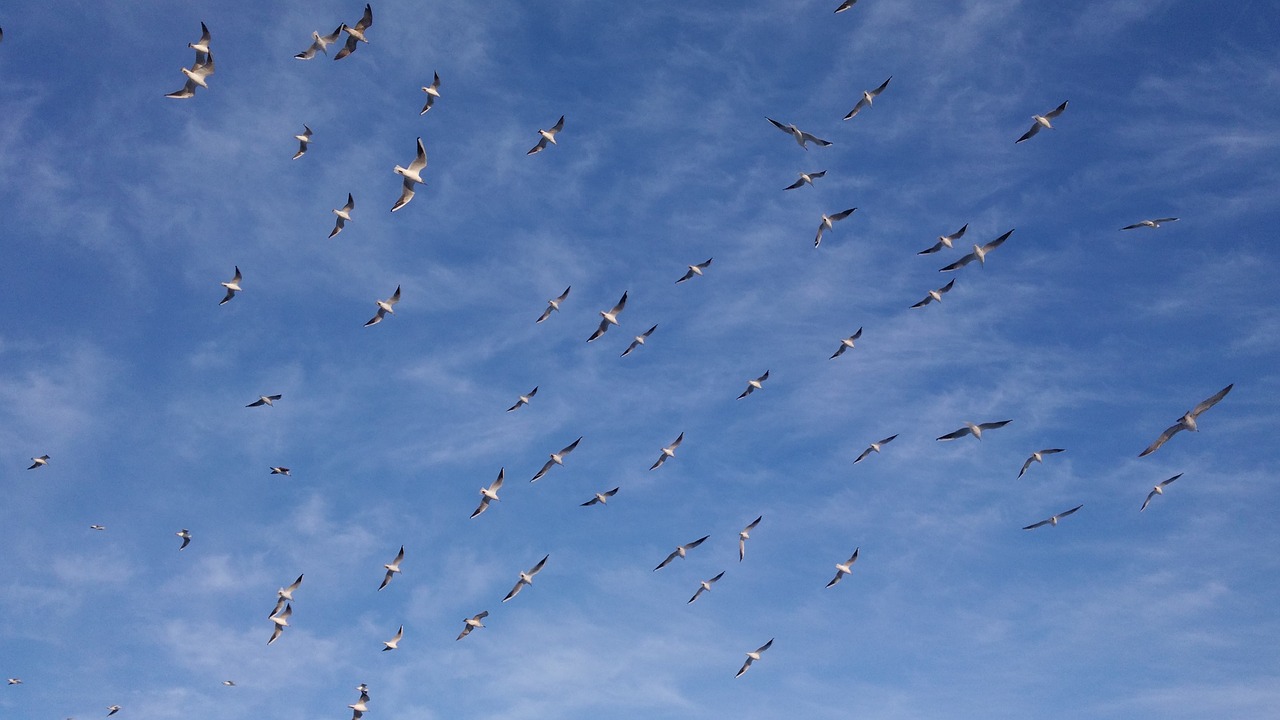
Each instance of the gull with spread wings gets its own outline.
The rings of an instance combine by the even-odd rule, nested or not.
[[[502,602],[507,602],[516,596],[524,586],[532,585],[533,579],[544,567],[549,557],[549,554],[543,558],[531,569],[527,572],[521,572],[518,581],[508,594],[503,598]]]
[[[700,545],[708,539],[710,535],[706,535],[692,542],[679,546],[666,557],[659,565],[654,568],[654,572],[666,566],[678,557],[685,558],[688,551]]]
[[[610,325],[619,325],[617,317],[625,308],[628,297],[628,292],[624,292],[619,301],[610,311],[599,311],[602,319],[596,331],[588,338],[587,342],[591,342],[597,339],[607,331]]]
[[[1025,530],[1032,530],[1046,525],[1057,526],[1060,520],[1076,512],[1083,507],[1083,503],[1071,509],[1052,516],[1049,518],[1030,525],[1023,528]]]
[[[1217,393],[1203,401],[1185,414],[1173,425],[1168,428],[1148,447],[1137,456],[1142,457],[1152,453],[1158,449],[1177,433],[1183,430],[1198,431],[1197,417],[1214,406],[1232,390],[1234,384],[1230,384]]]
[[[583,437],[580,437],[557,453],[551,453],[550,458],[544,465],[535,475],[530,482],[535,482],[541,478],[555,465],[563,465],[564,458],[574,451]]]
[[[476,510],[471,514],[470,518],[474,519],[488,509],[490,502],[499,500],[498,491],[501,487],[504,481],[505,468],[501,468],[498,476],[489,486],[480,488],[480,493],[482,498]]]
[[[981,265],[985,266],[985,255],[1001,245],[1010,237],[1014,230],[1012,229],[994,240],[984,245],[973,245],[973,252],[962,257],[955,262],[944,267],[939,270],[941,272],[953,271],[965,266],[974,260],[979,261]]]
[[[407,168],[396,165],[392,170],[403,177],[402,194],[390,211],[394,212],[402,208],[412,200],[415,194],[414,184],[425,184],[420,172],[428,165],[428,159],[421,137],[417,141],[417,155]]]
[[[765,118],[778,129],[792,136],[799,145],[807,151],[807,142],[813,142],[818,145],[824,147],[831,146],[831,142],[821,139],[809,133],[800,130],[793,124],[783,124],[771,118]]]

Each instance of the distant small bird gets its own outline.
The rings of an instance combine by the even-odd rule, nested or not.
[[[745,527],[739,534],[739,541],[740,563],[745,557],[745,548],[746,540],[750,539],[750,532],[758,526],[762,520],[763,516],[761,515]]]
[[[192,539],[192,535],[189,530],[184,528],[175,534],[182,539],[182,542],[179,549],[181,550],[188,546]]]
[[[562,115],[556,124],[549,129],[545,130],[539,129],[538,132],[540,139],[536,145],[527,152],[527,155],[532,155],[540,152],[546,148],[548,144],[556,144],[555,136],[564,128],[565,117]]]
[[[674,457],[675,451],[683,441],[684,434],[682,431],[679,436],[675,439],[671,445],[662,448],[660,456],[655,463],[651,466],[650,471],[660,467],[670,458]]]
[[[551,299],[547,301],[548,305],[547,307],[535,322],[540,323],[548,319],[553,311],[559,311],[559,306],[568,296],[571,290],[571,286],[565,288],[565,290],[561,295],[556,298]]]
[[[1140,512],[1144,511],[1151,499],[1157,495],[1163,495],[1164,491],[1163,488],[1169,485],[1181,477],[1182,472],[1161,482],[1153,487],[1146,497],[1140,509]]]
[[[710,535],[706,535],[692,542],[679,546],[658,565],[653,569],[656,571],[661,569],[666,566],[676,558],[685,558],[688,551],[700,545],[708,539]]]
[[[549,554],[543,558],[531,569],[527,572],[521,572],[518,581],[509,593],[503,598],[502,602],[507,602],[516,596],[524,586],[532,584],[534,578],[544,567],[549,557]]]
[[[932,302],[941,302],[941,296],[951,290],[956,280],[953,279],[944,286],[935,290],[930,290],[924,299],[910,307],[915,308],[922,307]]]
[[[107,717],[115,714],[120,711],[122,707],[118,705],[112,705],[107,708],[109,711]]]
[[[1030,138],[1038,133],[1043,128],[1053,129],[1050,121],[1058,116],[1067,108],[1068,102],[1064,101],[1060,106],[1042,116],[1033,114],[1032,118],[1034,122],[1030,129],[1017,140],[1016,139],[1015,144],[1020,143]]]
[[[551,453],[550,458],[544,465],[535,475],[530,482],[534,482],[541,478],[555,465],[563,465],[564,458],[575,450],[583,437],[580,437],[557,453]]]
[[[821,139],[809,133],[800,130],[793,124],[783,124],[766,116],[766,119],[773,125],[780,130],[791,135],[799,145],[807,151],[807,143],[812,142],[823,147],[831,146],[831,142]]]
[[[630,354],[640,346],[644,345],[648,337],[655,331],[658,325],[656,324],[643,333],[634,337],[632,342],[622,354],[621,357],[625,357]]]
[[[236,686],[236,682],[229,680],[225,680],[221,682],[223,685],[228,687],[232,687]]]
[[[99,531],[105,531],[106,527],[99,524],[95,524],[88,527],[92,530]]]
[[[841,344],[829,359],[834,359],[845,353],[846,351],[855,347],[855,341],[861,338],[863,329],[861,326],[854,334],[841,340]]]
[[[735,678],[740,676],[747,671],[754,661],[760,660],[762,653],[768,650],[771,646],[774,640],[772,639],[754,651],[746,653],[747,659],[735,676]]]
[[[271,466],[270,469],[270,474],[275,475],[281,475],[290,476],[291,474],[290,468],[281,466]]]
[[[597,339],[605,333],[610,325],[619,325],[617,317],[625,308],[629,293],[625,291],[618,303],[610,311],[599,311],[602,319],[596,331],[588,338],[587,342],[591,342]]]
[[[33,464],[27,468],[29,470],[33,470],[47,465],[50,458],[47,454],[39,457],[32,457]]]
[[[521,395],[513,406],[507,409],[507,412],[512,412],[530,403],[531,399],[535,396],[538,390],[538,386],[536,386],[525,395]]]
[[[274,626],[272,635],[268,641],[268,645],[272,644],[279,638],[282,633],[284,628],[289,626],[288,619],[292,613],[291,604],[286,604],[284,611],[278,614],[273,614],[269,619],[273,622]]]
[[[387,572],[386,573],[384,579],[378,589],[380,591],[387,586],[392,579],[394,575],[401,572],[400,565],[405,556],[405,551],[402,545],[400,549],[392,563],[383,565]]]
[[[426,113],[433,107],[434,101],[440,97],[439,89],[441,82],[438,73],[433,73],[434,77],[432,84],[428,86],[424,86],[420,89],[426,94],[427,98],[425,104],[420,112],[420,116]]]
[[[702,276],[704,271],[712,262],[712,258],[710,258],[706,261],[696,265],[688,265],[688,270],[681,278],[676,281],[676,285],[682,283],[696,276]]]
[[[313,134],[312,130],[304,123],[304,131],[302,134],[293,136],[300,142],[299,149],[292,159],[296,160],[303,156],[307,150]]]
[[[579,504],[583,507],[586,507],[598,504],[607,504],[607,499],[617,494],[620,488],[616,486],[614,489],[601,493],[595,493],[593,498],[586,502]]]
[[[489,486],[480,488],[480,493],[482,497],[479,505],[470,517],[474,518],[483,513],[489,506],[490,502],[500,500],[497,494],[504,481],[505,468],[501,468],[498,476]]]
[[[331,232],[328,237],[332,238],[341,232],[345,228],[345,223],[351,220],[351,213],[355,206],[353,195],[349,193],[347,202],[343,207],[331,210],[337,217],[334,229]]]
[[[686,604],[691,604],[704,592],[709,592],[711,589],[711,585],[721,579],[726,572],[722,571],[710,579],[701,582],[699,588]]]
[[[833,579],[825,587],[829,588],[840,582],[843,576],[851,573],[851,567],[858,560],[860,548],[859,546],[845,563],[838,563],[835,565],[837,572]]]
[[[240,285],[242,279],[242,275],[237,265],[235,271],[232,281],[220,283],[227,291],[226,296],[219,302],[219,306],[225,304],[231,300],[237,292],[243,291]]]
[[[274,407],[273,402],[282,398],[282,394],[277,394],[275,395],[267,395],[261,396],[256,400],[245,406],[246,407],[257,407],[265,405]]]
[[[387,641],[383,641],[384,646],[383,651],[389,651],[397,649],[399,641],[403,638],[404,630],[403,626],[400,626],[399,630],[391,640]]]
[[[742,399],[754,392],[756,390],[762,389],[762,383],[769,378],[769,371],[766,371],[763,375],[749,381],[746,389],[739,395],[737,399]]]
[[[784,191],[796,189],[801,187],[806,184],[813,185],[813,181],[822,177],[825,176],[825,170],[812,173],[800,173],[799,179],[792,184],[784,189]]]
[[[1083,507],[1082,504],[1073,508],[1036,523],[1030,525],[1023,528],[1025,530],[1031,530],[1046,525],[1056,526],[1060,520],[1074,513]]]
[[[7,678],[7,685],[18,685],[23,683],[23,680],[19,678]]]
[[[957,430],[937,438],[938,441],[947,441],[957,439],[971,434],[979,440],[981,440],[983,431],[1002,427],[1010,423],[1011,420],[992,422],[976,424],[965,422],[963,427]]]
[[[1024,463],[1017,477],[1021,478],[1033,462],[1043,463],[1043,455],[1060,453],[1065,451],[1065,449],[1059,448],[1051,448],[1033,452]]]
[[[410,202],[415,195],[414,184],[426,184],[421,177],[421,171],[426,168],[428,161],[427,155],[420,136],[417,140],[417,155],[407,168],[396,165],[393,170],[404,178],[402,186],[402,194],[392,208],[392,212],[398,211]]]
[[[327,46],[337,41],[341,34],[343,29],[341,25],[328,35],[320,35],[318,31],[312,31],[313,42],[310,47],[302,52],[295,55],[294,58],[302,60],[309,60],[314,58],[317,52],[322,52],[327,55]]]
[[[861,462],[873,452],[880,453],[882,446],[894,440],[899,435],[895,434],[893,435],[872,443],[854,460],[854,464]]]
[[[368,42],[364,33],[373,23],[371,6],[366,4],[363,15],[354,28],[346,25],[345,23],[340,26],[340,30],[348,32],[348,37],[344,46],[334,57],[335,61],[346,57],[356,49],[358,42]]]
[[[966,223],[963,227],[951,235],[939,236],[936,244],[928,248],[917,253],[919,255],[929,254],[938,252],[944,247],[949,248],[953,248],[953,242],[963,237],[967,230],[968,224]]]
[[[1178,432],[1183,430],[1198,431],[1197,417],[1215,405],[1227,395],[1233,389],[1233,384],[1229,384],[1219,392],[1203,401],[1194,408],[1182,416],[1176,423],[1165,430],[1150,446],[1140,453],[1138,457],[1142,457],[1152,453],[1158,449],[1174,435]]]
[[[385,300],[377,300],[376,303],[378,308],[374,317],[373,317],[364,324],[365,328],[380,323],[387,314],[394,314],[394,306],[401,300],[401,287],[398,285],[396,289],[389,299]]]
[[[844,0],[840,6],[833,12],[837,14],[848,10],[852,8],[859,0]]]
[[[892,77],[892,75],[879,86],[872,90],[863,91],[861,99],[857,102],[853,108],[843,119],[847,121],[855,116],[863,109],[872,105],[874,99],[886,89]]]
[[[826,230],[833,229],[833,223],[845,219],[858,209],[855,207],[834,214],[829,216],[824,213],[821,217],[821,222],[816,234],[814,244],[815,248],[820,245],[823,235]]]
[[[1180,218],[1174,217],[1143,220],[1137,223],[1126,226],[1120,229],[1123,231],[1141,228],[1157,228],[1166,223],[1177,221]]]
[[[474,629],[485,627],[481,621],[489,615],[488,611],[482,611],[482,612],[465,620],[465,624],[463,630],[455,640],[459,640],[471,633]]]
[[[183,88],[168,94],[164,97],[176,99],[188,99],[194,96],[196,87],[202,87],[208,90],[207,78],[215,73],[215,66],[214,59],[211,53],[197,51],[195,60],[191,68],[181,67],[181,71],[187,78]]]
[[[1014,230],[1012,229],[994,240],[984,245],[973,245],[973,251],[939,270],[941,272],[953,271],[965,266],[974,260],[978,260],[980,264],[985,265],[985,255],[1001,245],[1010,237]]]

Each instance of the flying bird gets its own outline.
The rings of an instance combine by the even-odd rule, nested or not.
[[[935,290],[930,290],[924,299],[910,307],[915,308],[922,307],[932,302],[941,302],[941,296],[951,290],[954,285],[955,280],[953,279],[944,286]]]
[[[548,306],[535,322],[540,323],[548,319],[553,311],[559,311],[560,305],[568,296],[572,287],[569,285],[561,295],[556,298],[547,300]]]
[[[706,261],[696,265],[688,265],[688,271],[681,278],[676,281],[676,285],[688,280],[695,276],[702,276],[704,271],[712,262],[712,258],[710,258]]]
[[[880,453],[882,446],[894,440],[898,435],[896,434],[872,443],[854,460],[854,464],[857,464],[866,458],[873,452]]]
[[[272,635],[268,641],[268,645],[272,644],[279,638],[282,633],[284,628],[289,626],[288,619],[292,613],[291,604],[286,604],[283,612],[278,614],[273,614],[269,619],[273,622],[274,626]]]
[[[398,649],[398,643],[403,637],[403,626],[400,626],[399,630],[391,640],[387,641],[383,641],[384,647],[381,651],[389,651]]]
[[[198,41],[194,43],[188,43],[187,47],[194,50],[198,53],[210,53],[210,48],[211,34],[204,22],[201,22],[202,34]]]
[[[852,565],[858,560],[860,548],[859,546],[845,563],[838,563],[835,565],[837,572],[833,579],[825,587],[830,588],[839,582],[844,575],[851,574]]]
[[[165,95],[165,97],[176,99],[188,99],[194,97],[196,87],[203,87],[208,90],[207,77],[215,73],[215,65],[212,55],[201,52],[197,52],[195,60],[191,68],[181,67],[181,72],[188,78],[181,89]]]
[[[277,395],[261,396],[256,400],[245,406],[246,407],[257,407],[265,405],[274,407],[273,402],[282,398],[282,394],[275,394]]]
[[[754,651],[746,653],[747,659],[734,677],[739,677],[746,672],[753,662],[759,660],[763,652],[767,651],[773,643],[772,637],[768,642]]]
[[[687,551],[697,547],[710,537],[706,535],[692,542],[679,546],[658,565],[654,569],[654,571],[660,570],[671,562],[677,557],[682,558],[686,557]]]
[[[516,596],[524,586],[532,584],[534,578],[544,567],[550,554],[543,557],[532,569],[527,572],[521,572],[518,581],[509,593],[503,598],[502,602],[507,602]]]
[[[99,531],[105,531],[106,527],[99,524],[95,524],[88,527],[92,530]]]
[[[892,77],[892,75],[879,86],[872,90],[863,91],[861,99],[857,102],[853,108],[843,119],[847,121],[857,115],[863,109],[871,106],[875,97],[876,97],[886,89]]]
[[[364,33],[373,23],[371,6],[366,4],[363,15],[354,28],[346,25],[345,23],[340,26],[340,30],[349,33],[344,47],[335,55],[334,60],[339,60],[349,55],[356,49],[358,42],[368,42]]]
[[[312,32],[313,42],[308,49],[293,56],[297,59],[304,60],[309,60],[314,58],[317,52],[322,52],[327,55],[327,46],[337,41],[342,32],[343,28],[341,24],[333,33],[321,36],[317,30]]]
[[[536,386],[525,395],[521,395],[513,406],[507,409],[507,412],[511,412],[516,410],[525,405],[527,405],[536,394],[538,390],[538,386]]]
[[[280,588],[277,591],[278,598],[290,601],[293,599],[293,593],[299,588],[303,581],[304,575],[300,574],[296,580],[286,587]]]
[[[1046,525],[1056,526],[1060,520],[1074,513],[1084,506],[1082,504],[1073,508],[1036,523],[1024,527],[1023,530],[1031,530]]]
[[[546,148],[548,144],[556,144],[555,136],[563,129],[565,119],[563,114],[554,126],[546,130],[539,129],[538,132],[540,139],[536,145],[527,152],[527,155],[532,155],[540,152]]]
[[[580,506],[585,507],[600,504],[607,504],[607,499],[616,495],[620,488],[616,486],[614,489],[601,493],[595,493],[593,498],[586,502],[580,504]]]
[[[740,563],[745,557],[745,548],[746,540],[750,539],[750,533],[762,520],[763,516],[761,515],[745,527],[739,534],[739,545]]]
[[[1137,223],[1123,227],[1121,230],[1130,230],[1140,228],[1157,228],[1166,223],[1177,221],[1180,218],[1174,217],[1163,218],[1143,220]]]
[[[23,683],[22,679],[18,678],[7,678],[7,685],[18,685]]]
[[[855,347],[855,341],[861,338],[863,329],[861,326],[854,334],[841,340],[841,344],[829,359],[834,359],[845,353],[847,350]]]
[[[227,291],[226,296],[220,301],[219,306],[228,302],[234,297],[236,293],[242,291],[240,284],[242,280],[242,275],[237,265],[235,268],[235,273],[231,281],[220,283]]]
[[[365,328],[380,323],[388,313],[394,314],[394,306],[400,301],[401,295],[401,287],[398,285],[396,289],[389,299],[385,300],[377,300],[376,303],[378,308],[374,317],[373,317],[364,324]]]
[[[762,388],[762,383],[768,379],[769,375],[769,371],[767,371],[761,376],[749,381],[746,389],[739,395],[737,399],[742,399],[749,395],[754,391]]]
[[[814,243],[815,248],[820,245],[824,232],[829,229],[833,229],[833,223],[844,219],[857,210],[856,207],[830,215],[822,214],[819,228],[818,228]]]
[[[699,588],[686,604],[691,604],[704,592],[709,592],[711,589],[711,585],[718,581],[725,573],[722,571],[710,579],[701,582]]]
[[[963,427],[957,430],[937,438],[938,441],[947,441],[957,439],[971,434],[979,440],[981,440],[983,431],[1003,427],[1012,421],[1010,420],[976,424],[965,422]]]
[[[651,471],[660,467],[665,463],[667,459],[674,457],[675,450],[679,447],[683,440],[684,434],[682,431],[679,436],[675,439],[671,445],[662,448],[660,456],[650,469]]]
[[[482,497],[479,505],[469,518],[474,518],[485,512],[489,506],[490,502],[499,500],[497,493],[504,481],[505,468],[501,468],[498,477],[487,487],[483,487],[479,490]]]
[[[440,97],[439,89],[441,82],[438,73],[433,73],[434,77],[432,84],[428,86],[424,86],[420,89],[426,94],[427,98],[425,104],[420,112],[420,116],[426,113],[433,107],[434,101]]]
[[[1200,403],[1181,417],[1174,425],[1168,428],[1148,447],[1137,456],[1142,457],[1154,452],[1178,432],[1183,430],[1198,431],[1197,419],[1199,415],[1211,408],[1227,395],[1233,389],[1233,384],[1229,384],[1219,392]]]
[[[1182,472],[1165,480],[1154,486],[1148,494],[1141,507],[1140,512],[1144,511],[1151,499],[1157,495],[1163,495],[1164,491],[1163,488],[1174,482],[1182,476]]]
[[[123,706],[116,705],[112,705],[107,708],[109,711],[107,716],[109,717],[115,714],[121,710]]]
[[[812,173],[800,173],[799,179],[792,184],[784,189],[784,191],[796,189],[801,187],[806,184],[813,185],[813,180],[824,177],[826,170]]]
[[[828,141],[819,138],[809,133],[800,130],[793,124],[789,124],[785,125],[766,116],[766,119],[778,129],[791,135],[801,147],[807,150],[807,142],[813,142],[819,146],[826,147],[832,144]]]
[[[1021,478],[1033,462],[1043,463],[1043,455],[1060,453],[1065,451],[1065,449],[1059,448],[1051,448],[1033,452],[1024,463],[1017,477]]]
[[[381,584],[378,589],[380,591],[387,586],[392,579],[394,575],[401,572],[400,565],[405,556],[405,551],[402,545],[400,549],[392,563],[383,565],[387,572]]]
[[[481,621],[489,615],[488,611],[482,611],[482,612],[465,620],[465,624],[463,630],[455,640],[459,640],[471,633],[475,629],[485,627]]]
[[[351,220],[351,213],[355,207],[353,196],[349,192],[347,202],[342,208],[331,210],[337,217],[334,229],[331,232],[328,237],[332,238],[341,232],[345,228],[345,223]]]
[[[304,124],[304,131],[302,134],[293,136],[300,142],[299,149],[292,159],[296,160],[303,156],[306,152],[313,133],[310,127]]]
[[[550,458],[544,465],[535,475],[530,482],[534,482],[542,477],[555,465],[563,465],[563,461],[566,456],[576,449],[582,438],[580,437],[557,453],[551,453]]]
[[[655,331],[658,325],[656,324],[643,333],[634,337],[632,342],[622,354],[621,357],[625,357],[631,353],[640,346],[644,345],[647,338]]]
[[[610,311],[599,311],[602,319],[596,331],[588,338],[587,342],[592,342],[604,334],[610,325],[618,325],[617,316],[624,310],[629,293],[625,291],[618,303]]]
[[[951,235],[939,236],[936,244],[928,248],[917,253],[919,255],[929,254],[939,252],[943,247],[952,248],[954,241],[960,239],[964,235],[967,230],[968,224],[966,223],[963,227]]]
[[[225,680],[221,682],[223,685],[228,687],[232,687],[237,686],[235,682],[231,680]]]
[[[395,212],[409,203],[415,195],[414,184],[425,184],[421,177],[421,172],[427,165],[428,161],[426,152],[420,136],[417,140],[417,153],[415,159],[405,168],[397,165],[393,168],[394,172],[404,177],[401,196],[393,206],[391,210]]]
[[[47,454],[39,457],[32,457],[33,464],[27,468],[29,470],[36,469],[47,465],[50,458]]]
[[[281,475],[290,476],[291,474],[290,468],[281,466],[271,466],[270,469],[270,474],[275,475]]]
[[[367,692],[367,686],[363,684],[357,687],[361,694],[357,703],[348,705],[349,709],[353,709],[353,720],[358,720],[362,717],[364,713],[368,711],[367,704],[370,698]]]
[[[185,528],[174,534],[183,539],[179,549],[181,550],[188,546],[192,539],[192,534]]]
[[[1017,140],[1016,139],[1015,144],[1020,143],[1030,138],[1038,133],[1043,128],[1053,129],[1050,121],[1060,115],[1066,108],[1068,104],[1065,100],[1061,105],[1044,115],[1033,115],[1032,118],[1034,122],[1030,129]]]
[[[974,260],[978,260],[980,264],[985,265],[985,255],[996,248],[1003,244],[1014,231],[1012,229],[990,242],[981,246],[977,244],[973,245],[973,252],[969,253],[953,263],[944,267],[939,270],[941,272],[953,271],[965,266]]]

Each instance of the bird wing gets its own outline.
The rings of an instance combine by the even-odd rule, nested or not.
[[[761,515],[744,528],[745,531],[749,532],[759,525],[762,520],[763,516]]]
[[[401,196],[392,207],[391,211],[394,212],[402,208],[412,200],[415,194],[414,185],[413,181],[406,178],[403,183]]]
[[[1140,453],[1138,457],[1142,457],[1150,454],[1157,450],[1175,434],[1180,431],[1186,429],[1185,424],[1180,420],[1175,424],[1166,429],[1153,443]]]
[[[676,284],[679,284],[692,278],[695,274],[693,270],[689,269],[683,276],[676,281]]]
[[[1158,484],[1162,487],[1167,486],[1175,481],[1181,477],[1183,473],[1180,473],[1165,480]]]
[[[873,448],[868,447],[855,459],[854,464],[856,464],[860,462],[873,452]]]
[[[740,676],[746,672],[753,662],[752,658],[748,657],[738,672],[736,673],[735,678]]]
[[[977,426],[982,430],[986,430],[999,428],[1009,424],[1012,420],[1007,420],[1003,421],[986,423],[981,423]]]
[[[766,116],[766,119],[778,129],[789,134],[792,132],[790,127],[781,123]]]
[[[432,107],[434,103],[435,99],[434,95],[427,93],[427,99],[421,111],[420,110],[420,115],[424,114],[429,111]]]
[[[1160,494],[1154,489],[1149,492],[1141,506],[1140,512],[1144,512],[1150,501],[1155,495]]]
[[[678,556],[679,552],[678,550],[671,552],[659,565],[654,568],[654,572],[655,571],[659,570],[668,565],[674,558]]]
[[[610,314],[612,315],[616,315],[624,310],[628,297],[628,292],[624,292],[618,303],[611,309]]]
[[[1233,384],[1230,384],[1214,395],[1198,404],[1190,413],[1193,418],[1198,416],[1212,407],[1225,397],[1233,388]]]
[[[845,564],[850,566],[854,564],[858,560],[860,548],[856,548],[854,552]]]
[[[1065,100],[1061,105],[1056,108],[1048,113],[1044,117],[1047,119],[1052,119],[1058,117],[1067,107],[1068,104]]]
[[[409,165],[408,170],[415,172],[419,172],[427,166],[428,162],[427,154],[421,138],[417,138],[417,153],[414,160]]]
[[[686,551],[697,547],[708,539],[710,535],[706,535],[698,539],[683,546]]]
[[[535,475],[530,482],[535,482],[546,474],[551,467],[555,464],[553,460],[548,460],[544,465]]]
[[[1060,519],[1068,516],[1076,512],[1084,506],[1082,504],[1064,512],[1058,514],[1057,517]]]
[[[340,60],[351,54],[356,48],[358,44],[358,41],[355,36],[349,35],[343,48],[335,55],[334,60]]]
[[[940,269],[939,272],[944,272],[953,271],[965,266],[977,258],[976,253],[969,253],[958,260]]]
[[[226,295],[219,303],[220,306],[228,302],[233,298],[235,294],[235,290],[228,289]]]
[[[663,452],[658,459],[650,468],[651,471],[660,467],[664,464],[668,456]]]
[[[372,26],[373,22],[372,10],[370,4],[366,4],[362,18],[357,22],[356,27],[357,31],[362,31]]]
[[[610,325],[607,320],[602,320],[596,331],[588,338],[587,342],[591,342],[597,339],[605,333]]]
[[[840,581],[844,573],[838,570],[834,578],[826,584],[825,588],[830,588],[836,584]]]
[[[857,115],[862,109],[870,104],[865,97],[861,98],[843,119],[848,120]]]
[[[1132,224],[1121,228],[1122,231],[1136,229],[1145,226],[1141,223],[1135,223],[1137,224]]]
[[[542,151],[547,147],[548,141],[546,137],[541,137],[537,144],[527,152],[527,155],[532,155]]]
[[[856,4],[858,0],[845,0],[834,12],[838,14],[839,13],[846,11],[850,9]]]
[[[802,177],[783,190],[791,190],[796,189],[802,187],[805,183],[805,181]]]
[[[483,495],[479,505],[469,518],[473,519],[487,510],[491,501],[489,497]]]
[[[850,208],[832,215],[828,218],[833,222],[838,221],[844,219],[853,213],[857,210],[856,206],[855,208]]]
[[[891,76],[882,83],[882,84],[875,89],[867,92],[873,97],[876,97],[880,94],[886,89],[892,78]]]
[[[745,557],[745,539],[741,537],[739,539],[739,545],[740,563]]]
[[[367,321],[364,325],[364,327],[368,327],[380,323],[383,319],[386,313],[386,312],[383,308],[379,307],[374,317]]]
[[[290,585],[285,588],[287,592],[291,593],[299,588],[303,581],[303,575],[299,575],[299,577]]]
[[[503,598],[502,602],[506,602],[515,597],[521,590],[525,583],[522,581],[518,581],[509,593]]]
[[[898,435],[896,434],[880,440],[878,444],[883,445],[893,441]]]
[[[586,502],[580,504],[580,506],[585,507],[600,503],[599,498],[593,497],[592,499]]]
[[[833,145],[831,142],[824,140],[806,132],[801,131],[800,133],[802,140],[812,141],[819,145],[824,147]]]
[[[971,429],[966,426],[950,433],[944,435],[937,438],[938,441],[947,441],[957,439],[963,437],[972,433]]]
[[[394,575],[393,571],[388,570],[385,575],[384,579],[381,584],[379,590],[384,589],[392,579]]]
[[[567,455],[576,449],[582,438],[581,436],[572,443],[561,450],[558,454],[563,458],[563,456]]]
[[[1023,528],[1025,530],[1029,530],[1038,528],[1048,524],[1052,521],[1050,519],[1046,519]]]
[[[1016,139],[1015,144],[1025,141],[1037,134],[1040,130],[1041,126],[1039,123],[1033,123],[1029,130],[1025,133],[1017,140]]]
[[[1012,228],[1011,230],[1007,232],[983,246],[984,252],[992,250],[1003,244],[1014,231]]]
[[[1017,477],[1021,478],[1026,471],[1034,461],[1034,455],[1029,457],[1024,463]]]

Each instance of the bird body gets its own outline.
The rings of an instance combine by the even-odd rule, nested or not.
[[[843,563],[838,563],[835,565],[837,572],[833,579],[825,586],[829,588],[840,582],[843,576],[851,573],[851,569],[854,563],[858,560],[860,548],[859,546],[853,553],[847,561]]]
[[[571,290],[571,286],[565,288],[565,290],[560,296],[547,300],[548,306],[536,321],[537,324],[547,320],[552,312],[558,312],[560,309],[560,305],[568,296]]]
[[[392,563],[384,565],[386,573],[382,582],[378,589],[380,591],[387,586],[392,579],[394,575],[401,572],[400,565],[405,556],[405,551],[402,545],[400,549]]]
[[[388,300],[376,300],[377,308],[376,315],[365,323],[363,327],[368,327],[380,323],[387,314],[394,314],[394,306],[401,300],[401,287],[398,285],[394,292]]]
[[[434,101],[440,97],[439,89],[441,82],[438,73],[433,73],[434,77],[431,85],[422,87],[421,90],[426,94],[427,98],[424,106],[420,112],[420,116],[426,113],[433,107]]]
[[[1050,121],[1059,116],[1066,108],[1068,104],[1065,100],[1061,105],[1044,115],[1032,115],[1033,123],[1030,129],[1015,142],[1015,144],[1022,142],[1037,134],[1042,128],[1049,129],[1054,129]]]
[[[539,129],[538,132],[540,139],[536,145],[527,152],[527,156],[539,153],[547,147],[548,143],[553,145],[557,143],[555,137],[564,127],[565,117],[562,115],[554,126],[547,130]]]
[[[521,572],[518,581],[509,593],[503,598],[502,602],[507,602],[516,596],[524,586],[532,585],[533,579],[544,567],[549,557],[549,554],[543,558],[531,569],[527,572]]]
[[[414,184],[425,184],[420,172],[427,167],[428,161],[427,155],[421,137],[417,141],[417,153],[415,158],[408,167],[394,166],[393,171],[404,178],[402,185],[402,195],[392,207],[392,212],[398,211],[410,202],[415,194]]]
[[[829,359],[834,359],[845,353],[846,351],[855,347],[855,341],[861,338],[863,328],[861,326],[854,334],[841,340],[841,344]]]
[[[750,539],[750,532],[758,526],[762,520],[763,516],[761,515],[745,527],[739,534],[739,541],[740,563],[745,557],[745,548],[746,540]]]
[[[763,375],[749,381],[746,389],[739,395],[737,399],[742,399],[754,392],[756,390],[762,389],[762,383],[769,378],[769,371],[766,371]]]
[[[815,248],[820,245],[824,232],[833,228],[833,223],[841,220],[847,217],[858,209],[855,207],[830,215],[822,214],[820,224],[815,237],[814,244]]]
[[[655,463],[651,466],[650,471],[662,466],[669,458],[674,457],[675,451],[683,441],[684,434],[682,431],[672,444],[661,449],[661,454]]]
[[[293,136],[300,142],[299,149],[292,159],[298,159],[306,153],[313,134],[312,130],[308,126],[304,124],[304,131],[302,134]]]
[[[28,470],[32,470],[46,466],[50,458],[47,454],[39,457],[32,457],[33,464],[27,468]]]
[[[504,481],[505,468],[501,468],[498,476],[489,486],[480,488],[480,493],[482,497],[479,505],[470,517],[474,518],[486,511],[491,501],[499,501],[498,492]]]
[[[617,317],[625,308],[628,297],[628,292],[624,292],[619,301],[610,311],[599,311],[602,319],[596,331],[588,338],[587,342],[591,342],[597,339],[605,333],[610,325],[619,325]]]
[[[237,292],[241,292],[242,273],[236,265],[233,278],[229,281],[220,283],[227,291],[225,297],[220,301],[219,305],[225,304],[231,300]]]
[[[563,465],[564,458],[574,450],[575,450],[582,438],[580,435],[574,442],[562,449],[557,453],[551,453],[549,459],[539,471],[535,475],[530,482],[534,482],[542,477],[555,465]]]
[[[734,677],[739,677],[749,669],[753,662],[760,660],[762,654],[770,648],[773,642],[772,638],[768,642],[754,651],[746,653],[747,659]]]

